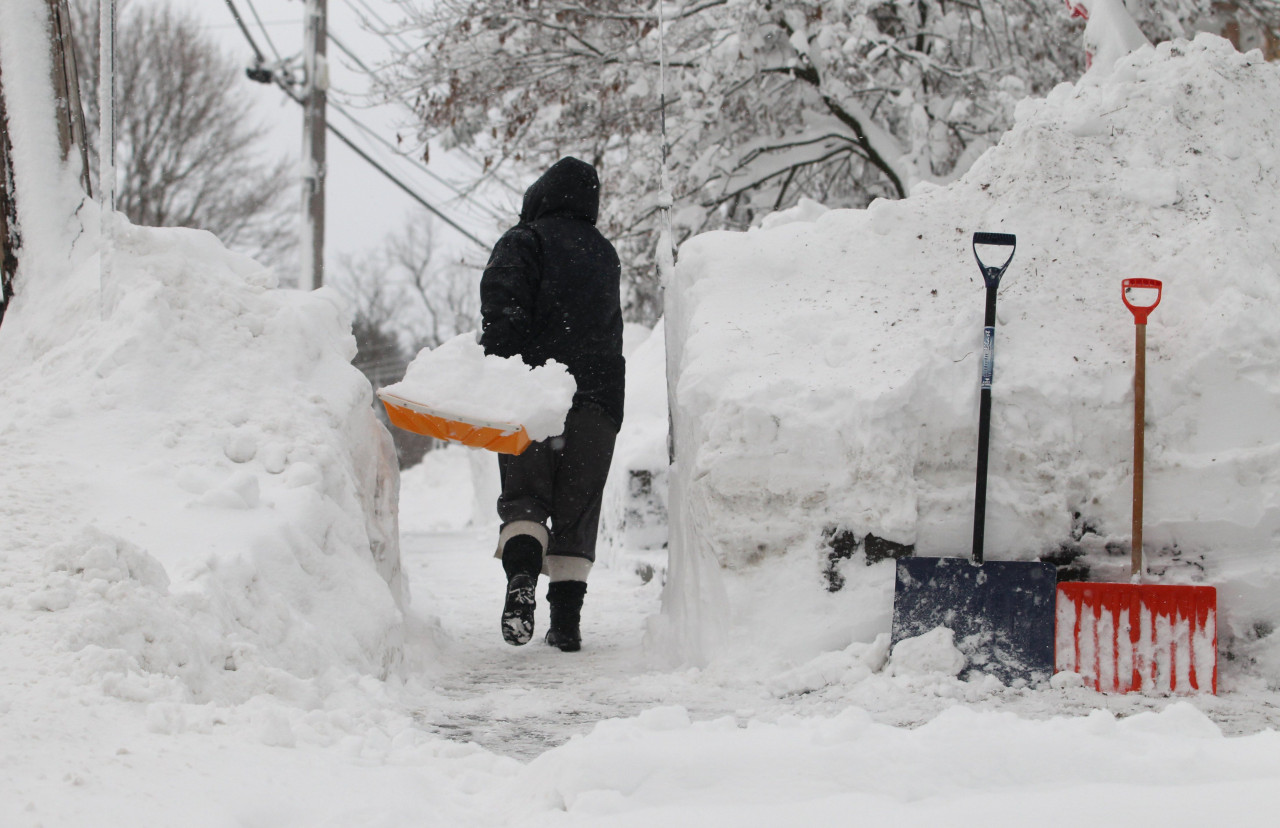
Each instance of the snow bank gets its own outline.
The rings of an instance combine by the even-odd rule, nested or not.
[[[1008,714],[952,708],[915,730],[875,723],[866,712],[855,708],[831,718],[785,718],[775,723],[726,719],[693,723],[684,708],[651,709],[635,719],[603,721],[588,735],[533,760],[514,787],[523,806],[511,814],[527,823],[548,810],[556,813],[555,824],[568,826],[715,825],[755,826],[848,824],[852,818],[875,825],[1013,825],[1033,819],[1048,825],[1113,824],[1139,812],[1143,822],[1179,824],[1256,824],[1269,807],[1280,764],[1274,731],[1229,740],[1199,711],[1182,701],[1159,713],[1143,713],[1121,720],[1101,710],[1082,718],[1030,721]],[[1152,757],[1166,758],[1157,774],[1150,769]],[[794,780],[780,787],[778,778]]]
[[[1148,564],[1163,582],[1203,582],[1218,585],[1223,646],[1238,658],[1223,664],[1225,684],[1253,664],[1272,682],[1280,682],[1274,596],[1280,577],[1272,562],[1280,514],[1280,343],[1267,309],[1280,299],[1275,243],[1280,215],[1280,158],[1271,115],[1280,105],[1280,70],[1214,36],[1139,50],[1116,64],[1112,73],[1019,105],[1016,126],[957,183],[858,211],[838,210],[752,232],[706,234],[683,245],[668,311],[676,379],[673,550],[664,625],[695,616],[771,628],[756,606],[771,585],[736,586],[766,559],[787,555],[809,586],[804,604],[790,608],[867,641],[887,629],[892,592],[892,564],[862,565],[867,535],[936,555],[969,553],[984,288],[969,246],[974,230],[1015,232],[1019,244],[999,299],[986,553],[993,559],[1071,558],[1095,580],[1125,578],[1130,511],[1133,323],[1119,296],[1122,277],[1162,278],[1165,298],[1148,325],[1146,535]],[[697,658],[697,636],[670,633],[656,644]],[[846,587],[834,596],[823,591],[822,568],[834,569]],[[835,539],[848,543],[849,561],[827,562]],[[723,585],[708,575],[708,559],[733,576]],[[721,589],[740,593],[728,604],[713,596]]]
[[[393,446],[371,410],[371,388],[349,361],[356,351],[346,310],[334,292],[277,291],[273,274],[202,232],[122,227],[117,239],[110,301],[100,298],[95,234],[88,229],[62,274],[23,265],[18,295],[0,329],[0,445],[6,458],[0,473],[10,514],[0,544],[0,610],[8,646],[30,649],[23,657],[5,652],[5,663],[80,680],[128,701],[234,703],[262,693],[306,697],[304,680],[330,674],[384,676],[401,658],[403,584],[395,512],[398,480]],[[93,204],[81,209],[92,228]]]
[[[523,425],[534,442],[562,434],[577,384],[564,365],[554,361],[531,368],[518,357],[506,358],[485,354],[474,332],[456,336],[434,349],[423,349],[407,368],[404,379],[381,390],[459,419]]]

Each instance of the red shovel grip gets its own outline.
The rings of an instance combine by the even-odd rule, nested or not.
[[[1122,281],[1122,298],[1125,304],[1134,316],[1135,324],[1145,325],[1149,314],[1159,305],[1162,293],[1162,282],[1158,280],[1145,278],[1127,278]],[[1130,301],[1128,293],[1130,288],[1149,289],[1157,290],[1155,301],[1148,305],[1136,305]]]

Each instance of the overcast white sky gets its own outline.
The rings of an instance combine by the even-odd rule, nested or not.
[[[425,168],[411,156],[399,156],[391,147],[397,146],[397,131],[405,138],[404,149],[415,147],[410,111],[404,106],[369,106],[364,96],[369,86],[367,74],[331,40],[328,50],[331,69],[330,121],[334,125],[429,202],[488,244],[497,239],[503,225],[514,223],[520,196],[510,192],[489,197],[489,211],[459,202],[457,194],[430,174],[455,181],[462,161],[433,150],[431,164]],[[385,234],[409,220],[424,220],[425,210],[330,134],[328,141],[326,264],[330,273],[342,254],[353,254],[379,244]],[[399,22],[402,15],[386,0],[328,0],[329,32],[368,67],[377,71],[391,55],[390,44],[411,45],[411,39],[393,32],[385,37],[369,29]],[[261,50],[273,61],[276,53],[288,59],[302,54],[304,0],[232,0]],[[297,158],[301,156],[302,110],[273,85],[258,85],[244,78],[245,93],[256,98],[261,119],[272,126],[277,152]],[[140,0],[188,8],[206,22],[209,30],[232,56],[249,66],[254,56],[252,50],[236,23],[226,0]],[[483,259],[488,253],[437,220],[437,238],[455,256],[465,251],[469,260]],[[370,131],[364,131],[342,113],[346,112]],[[299,184],[299,212],[301,216],[301,188]]]

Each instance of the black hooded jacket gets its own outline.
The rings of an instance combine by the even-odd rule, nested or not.
[[[574,404],[594,403],[620,425],[623,418],[625,363],[622,354],[622,319],[620,305],[620,263],[613,245],[595,228],[599,205],[599,181],[594,166],[568,156],[555,163],[525,193],[519,224],[504,233],[493,249],[481,281],[482,344],[486,353],[509,357],[519,354],[525,363],[535,367],[553,359],[565,365],[578,383]]]

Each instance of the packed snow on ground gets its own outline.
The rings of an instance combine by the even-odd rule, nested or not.
[[[1280,159],[1271,114],[1280,104],[1280,70],[1207,34],[1193,41],[1145,46],[1112,69],[1019,105],[1016,126],[959,181],[945,189],[922,187],[910,199],[818,214],[810,204],[771,220],[769,229],[703,235],[682,246],[671,306],[677,455],[671,500],[680,504],[664,618],[652,637],[656,648],[707,664],[736,635],[779,662],[874,638],[889,629],[894,564],[868,564],[863,550],[833,563],[844,589],[828,595],[831,537],[858,542],[869,536],[907,546],[926,556],[967,555],[971,544],[984,287],[970,244],[975,230],[1014,233],[1018,247],[999,291],[985,553],[995,559],[1072,561],[1093,580],[1129,580],[1135,321],[1120,299],[1123,277],[1163,279],[1163,299],[1147,324],[1145,545],[1151,581],[1217,585],[1224,689],[1280,685],[1276,550],[1280,518],[1280,343],[1269,308],[1280,298],[1276,240],[1280,229]],[[712,641],[705,633],[718,620],[724,633]],[[986,249],[986,261],[1002,261],[1001,249]]]
[[[1062,497],[1025,494],[1034,474],[1070,483],[1093,536],[1117,537],[1123,470],[1098,474],[1109,447],[1123,458],[1125,318],[1100,317],[1120,274],[1100,283],[1077,252],[1097,232],[1098,253],[1132,265],[1135,245],[1170,284],[1152,328],[1152,476],[1168,497],[1188,495],[1186,479],[1203,482],[1194,508],[1181,514],[1153,495],[1152,539],[1178,538],[1187,556],[1202,555],[1207,580],[1252,588],[1227,607],[1260,611],[1269,580],[1258,560],[1265,521],[1272,352],[1248,306],[1269,297],[1271,246],[1250,221],[1266,212],[1271,165],[1206,174],[1194,152],[1172,161],[1124,111],[1162,121],[1158,131],[1179,134],[1205,107],[1227,119],[1196,145],[1202,156],[1241,164],[1271,150],[1260,127],[1275,71],[1226,52],[1215,41],[1134,58],[1120,78],[1027,104],[1018,130],[966,180],[902,204],[692,242],[685,249],[673,355],[681,369],[672,543],[681,554],[648,581],[628,565],[598,567],[588,592],[584,650],[576,654],[500,641],[501,574],[492,554],[493,455],[441,450],[399,481],[369,386],[351,366],[349,311],[327,290],[299,294],[274,288],[274,276],[202,232],[121,227],[115,245],[103,245],[93,205],[73,194],[76,181],[56,156],[43,2],[0,3],[1,57],[24,231],[17,299],[0,326],[0,824],[13,826],[381,826],[840,824],[852,814],[878,824],[1101,823],[1140,812],[1147,821],[1268,824],[1280,754],[1258,687],[1245,688],[1242,671],[1218,699],[1099,696],[1079,687],[1006,689],[992,679],[953,676],[954,646],[942,632],[889,652],[884,567],[842,564],[846,588],[816,592],[823,554],[812,528],[830,521],[936,549],[963,525],[977,294],[961,274],[969,228],[1026,215],[1028,228],[1002,300],[994,524],[1014,526],[1021,541],[1057,540]],[[628,426],[619,454],[632,469],[663,453],[661,331],[634,349]],[[682,621],[703,617],[721,644],[703,666],[673,666],[662,632],[678,637]],[[1059,173],[1064,195],[1057,202],[1005,204],[995,194]],[[1050,266],[1059,255],[1083,299],[1069,320],[1051,288],[1066,279]],[[721,589],[732,616],[690,608],[689,595]],[[1198,520],[1213,520],[1227,563],[1196,545]],[[725,257],[739,288],[719,292],[711,254]],[[628,562],[627,532],[614,533],[611,555]],[[695,529],[706,558],[690,564],[687,535]],[[772,301],[772,317],[741,301],[750,294]],[[1208,246],[1197,216],[1230,243]],[[785,293],[771,285],[783,260],[792,285]],[[924,259],[937,275],[925,281],[907,251]],[[994,547],[1016,553],[1011,527]],[[1034,218],[1057,205],[1055,226]]]
[[[577,384],[563,365],[554,361],[532,368],[524,364],[519,357],[507,358],[485,354],[474,331],[455,337],[435,348],[423,349],[409,365],[402,380],[384,388],[384,392],[427,407],[445,416],[467,421],[523,425],[532,440],[543,440],[563,433],[564,424]]]

